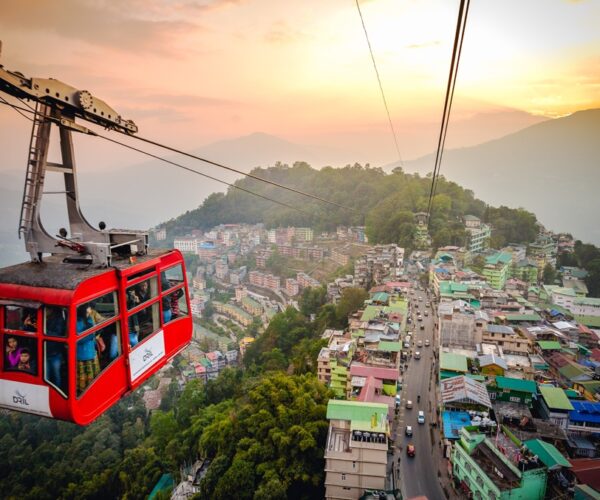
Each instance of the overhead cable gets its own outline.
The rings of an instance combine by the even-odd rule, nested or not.
[[[284,202],[268,197],[232,183],[230,183],[186,166],[151,153],[95,132],[89,129],[86,135],[97,137],[153,158],[172,165],[190,172],[210,179],[236,189],[279,205],[299,212],[309,216],[313,215],[308,212]],[[0,96],[0,104],[8,105],[28,120],[33,120],[22,112],[36,113],[37,112],[14,105],[4,99]],[[60,123],[58,119],[46,116],[46,118],[56,123]]]
[[[444,107],[434,166],[427,211],[427,224],[429,227],[429,222],[439,176],[445,143],[450,114],[460,59],[468,14],[470,0],[461,0],[459,9],[451,62],[447,85]]]
[[[374,55],[362,13],[359,3],[359,0],[356,0],[357,9],[360,17],[366,40],[369,50],[375,72],[382,98],[383,103],[386,111],[389,124],[398,156],[400,165],[402,168],[403,163],[396,132],[394,127],[383,87],[381,78],[377,67]]]

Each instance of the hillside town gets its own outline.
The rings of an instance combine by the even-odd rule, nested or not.
[[[322,282],[311,276],[310,267],[327,260],[350,271],[325,283],[329,303],[338,303],[347,288],[364,288],[370,293],[362,308],[349,316],[346,330],[326,329],[321,336],[324,346],[317,357],[317,376],[334,394],[327,407],[329,429],[325,451],[325,477],[326,499],[370,498],[362,495],[399,494],[408,498],[419,493],[432,498],[559,498],[566,493],[573,498],[600,498],[600,461],[598,457],[600,425],[600,299],[588,297],[585,269],[557,265],[559,255],[573,252],[574,239],[542,230],[533,244],[490,249],[491,228],[474,216],[465,216],[463,222],[469,238],[465,246],[441,246],[432,255],[426,228],[416,235],[421,244],[408,255],[398,244],[369,246],[362,228],[340,228],[333,234],[315,235],[310,228],[279,228],[267,230],[261,225],[223,225],[206,232],[173,239],[174,247],[199,258],[195,273],[189,277],[193,315],[200,318],[209,307],[217,324],[227,320],[239,327],[234,335],[207,353],[193,346],[186,355],[189,363],[182,371],[182,380],[214,378],[223,367],[234,365],[277,312],[298,305],[298,297],[305,288],[320,287]],[[278,276],[271,268],[274,254],[307,264],[290,277]],[[411,474],[426,467],[433,472],[427,485],[416,485]],[[157,241],[167,237],[159,229],[155,234]],[[253,336],[244,334],[254,322]],[[554,270],[551,283],[547,283],[549,270]]]

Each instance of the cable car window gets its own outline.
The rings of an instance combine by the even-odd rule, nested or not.
[[[89,334],[77,341],[76,364],[77,396],[79,397],[110,363],[101,363],[101,357],[104,358],[105,351],[109,350],[110,357],[110,344],[107,346],[104,339],[114,334],[118,335],[118,330],[115,329],[116,322]]]
[[[183,283],[183,271],[181,265],[177,265],[164,270],[161,273],[161,287],[163,291],[167,290],[179,284]]]
[[[158,319],[159,313],[158,303],[156,301],[155,303],[143,309],[136,313],[129,316],[128,323],[128,331],[130,347],[133,347],[140,342],[153,333],[158,330],[160,324]]]
[[[48,383],[53,386],[61,392],[63,396],[67,397],[68,393],[68,382],[67,359],[68,346],[65,342],[49,341],[44,341],[44,351],[45,355],[44,368],[44,380]]]
[[[96,341],[100,344],[104,344],[104,350],[99,350],[100,364],[102,370],[106,367],[121,354],[121,340],[120,326],[119,322],[115,322],[100,330],[100,334]]]
[[[162,298],[163,312],[163,323],[167,323],[175,319],[188,315],[188,311],[185,288],[180,288],[170,293]]]
[[[157,277],[153,277],[127,288],[127,306],[129,310],[138,305],[146,302],[152,298],[156,297],[158,293],[157,286]]]
[[[116,292],[111,292],[98,298],[80,305],[77,308],[77,321],[76,319],[77,334],[81,334],[94,326],[103,322],[115,316],[118,312],[116,296]]]
[[[37,375],[37,340],[34,338],[30,338],[18,335],[8,335],[4,334],[4,354],[5,352],[4,367],[5,371],[17,371]]]
[[[128,282],[129,281],[133,281],[146,275],[155,272],[155,268],[153,267],[143,271],[133,274],[127,277]]]
[[[46,336],[61,337],[66,337],[67,333],[68,315],[67,308],[54,306],[46,306],[44,310],[44,332]]]
[[[37,310],[33,308],[7,305],[5,308],[5,329],[18,330],[29,332],[37,332]]]

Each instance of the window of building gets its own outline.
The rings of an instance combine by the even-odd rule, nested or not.
[[[341,475],[341,480],[346,480],[346,475],[347,474],[343,473]]]

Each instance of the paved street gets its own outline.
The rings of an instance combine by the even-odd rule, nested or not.
[[[413,326],[413,338],[408,366],[404,373],[401,408],[398,417],[396,448],[394,455],[394,463],[396,468],[400,457],[400,487],[403,498],[410,498],[424,494],[430,500],[441,500],[445,499],[438,480],[438,459],[440,452],[439,448],[432,449],[431,435],[433,430],[430,425],[434,420],[435,404],[434,400],[435,384],[431,377],[434,347],[433,336],[434,320],[432,310],[426,307],[427,298],[425,292],[417,292],[412,300]],[[408,457],[405,450],[409,443],[415,445],[416,453],[414,458]],[[420,329],[421,322],[416,321],[417,311],[423,314],[426,308],[429,316],[423,316],[424,331]],[[417,417],[419,409],[425,411],[425,424],[417,424]],[[407,425],[413,426],[413,437],[407,437],[404,432]],[[413,409],[406,409],[406,400],[412,400]],[[421,352],[421,359],[415,359],[414,354],[417,350]],[[423,341],[423,347],[417,347],[417,341]],[[425,347],[425,339],[430,341],[430,347]],[[424,299],[419,302],[415,299],[420,296]],[[419,306],[418,311],[414,306],[416,302]],[[416,401],[420,394],[420,402]]]

